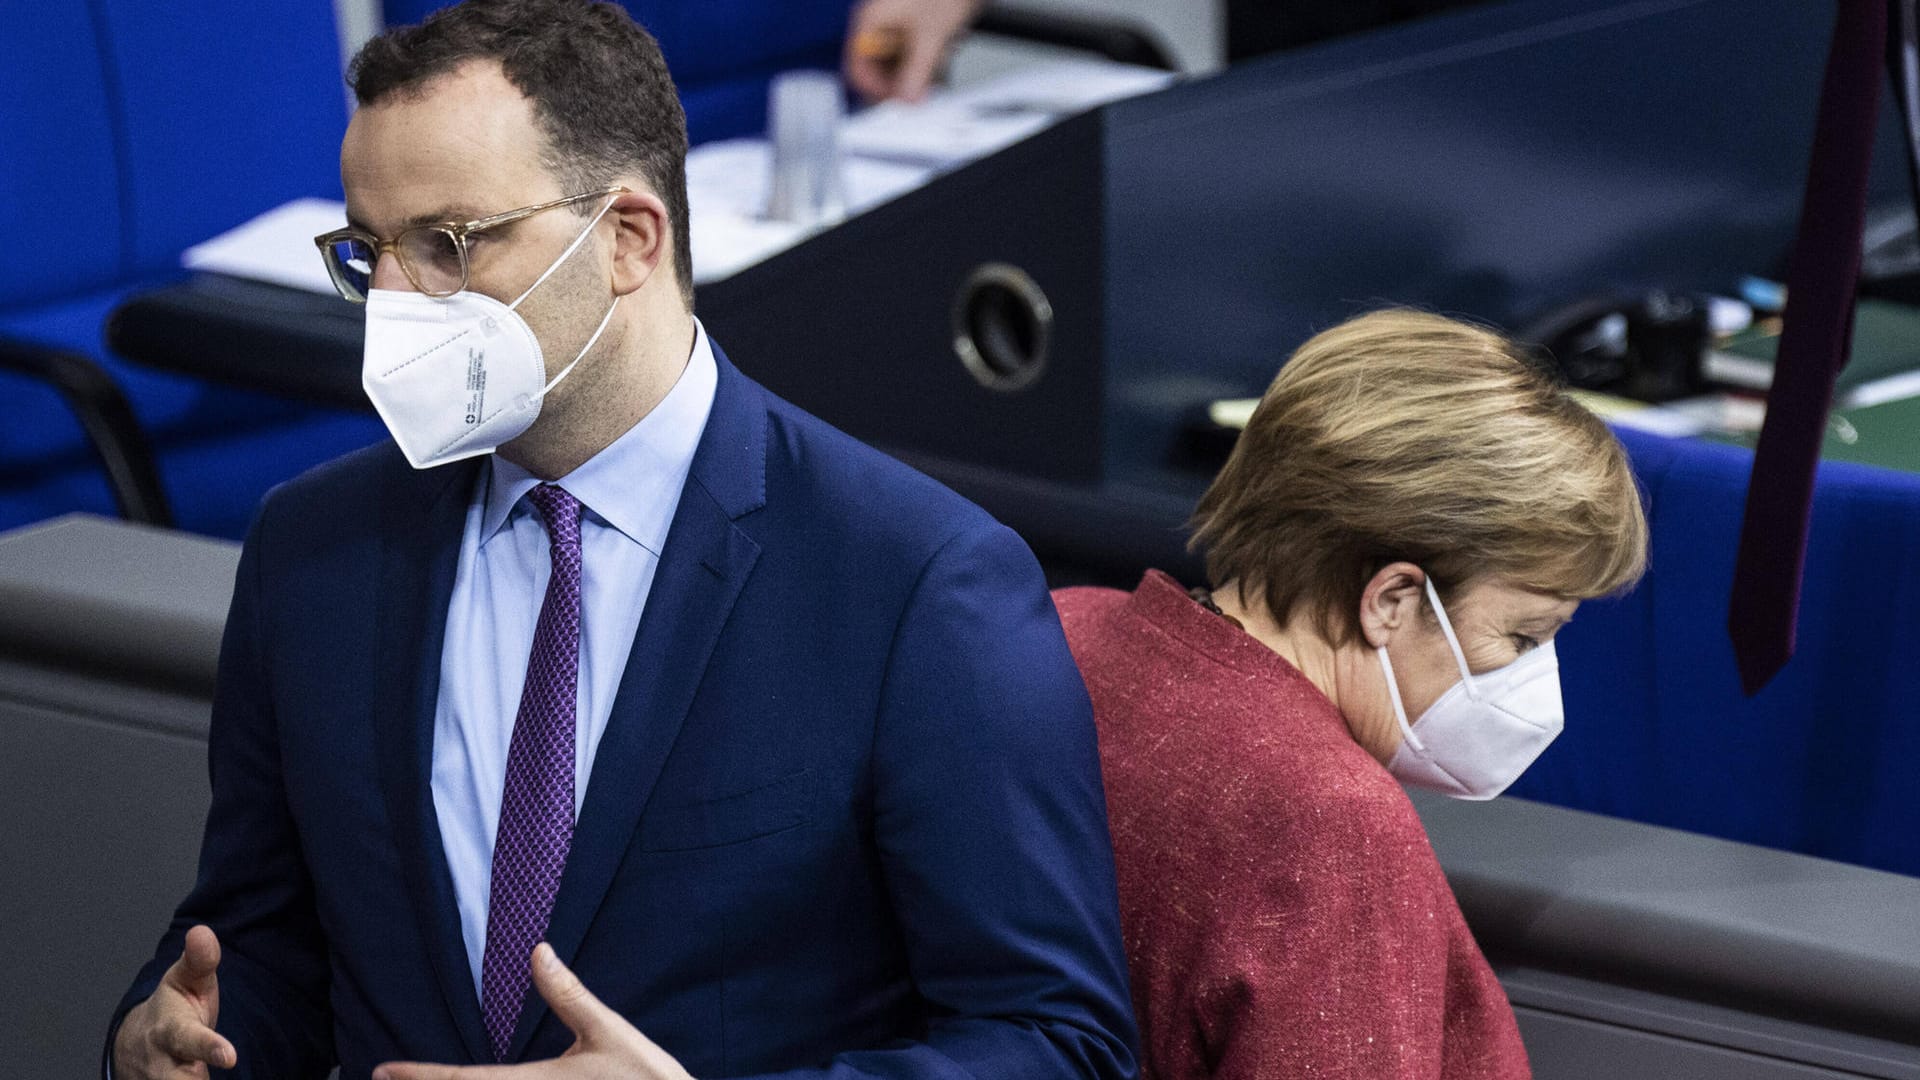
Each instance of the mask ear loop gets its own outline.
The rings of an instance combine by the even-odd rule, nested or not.
[[[542,398],[575,368],[597,341],[609,323],[619,300],[616,296],[600,323],[573,361],[569,364],[541,389],[538,396]]]
[[[1424,756],[1426,752],[1423,742],[1418,738],[1409,722],[1402,698],[1397,686],[1397,680],[1385,646],[1378,646],[1376,650],[1386,681],[1393,710],[1404,739],[1418,753]]]
[[[1427,574],[1425,582],[1426,592],[1433,606],[1441,628],[1462,675],[1468,696],[1475,701],[1480,700],[1473,678],[1454,630],[1439,598],[1431,577]]]
[[[585,241],[618,196],[610,198],[563,252],[527,289],[508,306],[510,310],[515,308],[571,257]],[[616,296],[594,332],[574,359],[545,385],[536,396],[542,399],[564,378],[572,371],[597,342],[609,323],[620,298]]]
[[[516,309],[519,304],[545,281],[578,250],[618,196],[610,198],[563,252],[527,289],[508,305],[508,309]]]

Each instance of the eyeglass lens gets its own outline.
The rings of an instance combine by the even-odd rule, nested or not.
[[[353,299],[366,298],[376,257],[372,246],[357,238],[337,239],[327,245],[329,268],[337,285]]]
[[[450,231],[436,226],[424,226],[407,230],[398,237],[394,249],[402,268],[416,288],[430,295],[450,295],[465,286],[466,262],[461,246]],[[329,268],[336,283],[349,298],[364,301],[371,286],[372,274],[378,260],[378,252],[373,245],[358,237],[345,237],[327,245]]]
[[[407,229],[398,236],[395,247],[403,266],[418,288],[431,295],[451,295],[465,285],[466,271],[464,252],[450,231],[433,225]]]

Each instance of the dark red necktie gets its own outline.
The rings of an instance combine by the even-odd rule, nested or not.
[[[1869,173],[1887,48],[1888,0],[1839,0],[1836,27],[1824,76],[1808,180],[1788,277],[1788,298],[1765,422],[1757,445],[1736,566],[1729,617],[1729,630],[1744,689],[1750,696],[1764,686],[1792,656],[1815,473],[1833,399],[1835,379],[1849,357]]]

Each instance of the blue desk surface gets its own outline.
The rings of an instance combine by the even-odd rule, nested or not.
[[[1741,692],[1726,628],[1729,592],[1752,455],[1742,448],[1620,430],[1648,499],[1652,537],[1650,571],[1639,588],[1624,598],[1586,603],[1559,639],[1567,710],[1567,730],[1512,790],[1523,797],[1920,876],[1920,786],[1912,779],[1920,754],[1920,475],[1830,461],[1819,472],[1795,657],[1776,679],[1752,700]]]

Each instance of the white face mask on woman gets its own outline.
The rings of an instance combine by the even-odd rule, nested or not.
[[[1388,764],[1389,771],[1405,784],[1464,799],[1487,800],[1503,792],[1563,730],[1564,720],[1556,653],[1550,640],[1499,669],[1475,675],[1470,671],[1454,631],[1429,576],[1425,587],[1462,677],[1410,725],[1385,646],[1376,649],[1404,741]]]
[[[372,289],[368,292],[362,386],[409,463],[416,469],[425,469],[490,452],[524,433],[538,417],[544,396],[565,377],[594,345],[612,317],[617,297],[577,356],[549,382],[539,340],[515,308],[579,249],[608,207],[604,207],[565,250],[511,305],[468,289],[440,298],[409,291]]]

